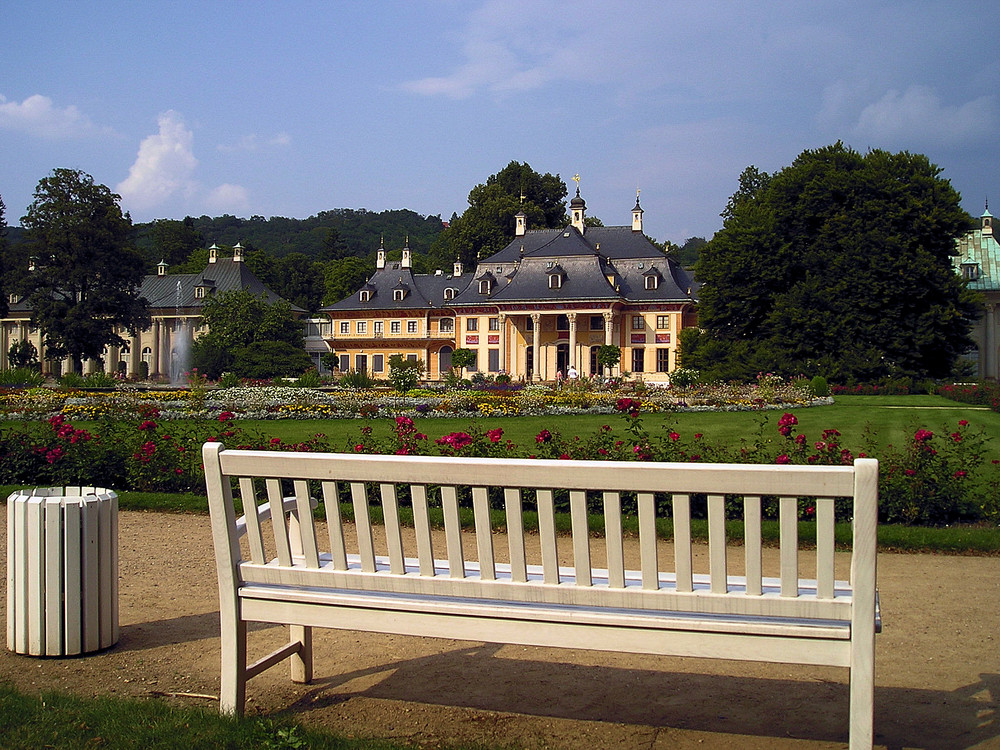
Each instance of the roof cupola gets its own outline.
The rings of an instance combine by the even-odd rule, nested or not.
[[[640,205],[639,198],[639,189],[635,192],[637,193],[635,206],[632,210],[632,232],[642,232],[642,218],[643,210]]]

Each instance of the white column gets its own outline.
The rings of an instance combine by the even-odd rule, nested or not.
[[[153,321],[153,339],[151,348],[152,352],[152,358],[150,376],[160,375],[160,357],[161,335],[161,321],[158,319]]]
[[[577,313],[573,312],[567,314],[569,329],[569,367],[579,370],[577,352]]]
[[[533,363],[534,371],[532,379],[538,381],[542,379],[542,366],[540,351],[540,341],[541,313],[532,313],[531,318],[533,325],[532,347],[533,349]]]
[[[998,377],[997,356],[996,304],[987,304],[986,308],[987,310],[985,325],[984,360],[983,364],[984,370],[983,375],[987,377],[996,379]]]
[[[509,373],[509,368],[506,361],[507,341],[508,332],[507,331],[507,315],[504,313],[499,313],[498,316],[500,339],[499,362],[499,366],[501,370]]]

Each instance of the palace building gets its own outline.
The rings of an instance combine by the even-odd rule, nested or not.
[[[1000,309],[1000,243],[994,233],[994,218],[988,209],[988,203],[980,219],[980,227],[969,232],[957,240],[957,256],[952,260],[956,269],[966,281],[969,288],[978,291],[985,298],[985,309],[983,317],[975,324],[972,334],[977,346],[976,360],[978,377],[996,380],[1000,374],[1000,342],[998,338],[998,313]]]
[[[438,380],[450,369],[453,349],[460,347],[476,352],[474,370],[532,380],[552,380],[574,368],[581,375],[598,375],[597,352],[603,344],[621,348],[620,371],[626,371],[651,382],[664,381],[677,365],[678,333],[685,327],[696,325],[697,286],[691,275],[643,234],[643,211],[637,197],[630,226],[587,227],[586,205],[578,190],[570,205],[570,223],[561,229],[527,230],[525,213],[516,214],[515,238],[505,249],[481,261],[474,273],[465,273],[458,262],[451,273],[414,274],[409,247],[404,248],[401,262],[387,262],[384,247],[378,250],[376,269],[365,285],[351,296],[321,310],[333,320],[328,345],[338,356],[340,370],[363,370],[377,377],[387,377],[389,356],[397,355],[426,362],[428,380]]]
[[[199,273],[169,274],[167,264],[161,261],[156,273],[145,277],[140,288],[140,295],[148,301],[152,324],[149,329],[136,333],[117,331],[127,342],[126,347],[106,349],[103,368],[96,360],[85,360],[84,373],[91,373],[101,368],[112,374],[121,366],[128,375],[140,375],[140,363],[145,362],[144,370],[151,377],[168,377],[175,380],[184,373],[177,372],[182,360],[181,353],[187,351],[195,338],[206,329],[201,319],[201,310],[207,299],[234,290],[245,290],[274,302],[282,299],[260,281],[243,262],[243,248],[238,243],[233,249],[233,257],[219,257],[217,245],[210,246],[208,265]],[[31,309],[22,299],[11,296],[7,317],[0,321],[0,369],[8,368],[8,352],[12,343],[29,340],[37,351],[45,373],[58,373],[62,364],[44,359],[42,332],[31,323]],[[306,311],[293,305],[293,313],[301,314]]]

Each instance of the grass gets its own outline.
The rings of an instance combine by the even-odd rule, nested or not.
[[[829,427],[841,431],[845,446],[856,449],[867,429],[876,433],[879,444],[900,443],[911,436],[916,426],[938,431],[953,431],[959,419],[966,419],[991,438],[994,455],[1000,455],[1000,414],[951,401],[940,396],[920,395],[916,396],[841,396],[834,405],[795,410],[799,423],[797,430],[813,438]],[[416,426],[432,440],[450,432],[464,430],[474,423],[484,428],[503,427],[506,436],[519,445],[532,445],[536,434],[543,429],[557,430],[566,436],[591,434],[607,423],[620,428],[621,418],[613,415],[574,415],[554,417],[416,419]],[[986,554],[1000,554],[1000,529],[983,526],[935,528],[882,525],[879,530],[879,547],[886,550]],[[644,415],[644,423],[651,432],[668,426],[686,437],[700,431],[709,442],[736,444],[761,430],[772,436],[781,412],[705,412]],[[287,442],[298,442],[323,432],[335,448],[348,445],[351,437],[359,435],[362,420],[242,420],[241,426]],[[125,510],[155,510],[175,512],[207,512],[207,500],[203,495],[121,491],[118,505]],[[836,538],[844,543],[851,538],[848,524],[839,525]],[[660,519],[660,534],[668,538],[672,532],[669,519]],[[0,486],[0,497],[5,498],[20,486]],[[693,533],[700,539],[707,539],[707,532],[696,523]],[[594,533],[603,533],[598,516],[590,520]],[[389,430],[389,418],[375,420],[376,427]],[[799,538],[810,539],[808,524],[803,522]],[[473,527],[471,511],[467,511],[462,524]],[[569,515],[560,520],[563,531],[569,531]],[[742,526],[733,526],[730,536],[742,536]],[[494,528],[501,528],[502,514],[494,516]],[[538,523],[526,514],[526,529]],[[343,510],[346,518],[354,511],[348,503]],[[443,526],[440,515],[431,521]]]
[[[140,746],[146,750],[228,748],[232,750],[289,750],[309,748],[319,750],[401,750],[406,745],[376,740],[348,739],[305,728],[288,720],[261,717],[239,718],[220,716],[217,711],[172,706],[161,700],[142,700],[114,697],[82,698],[54,692],[47,692],[37,696],[22,693],[9,684],[0,682],[0,746],[8,750],[35,750],[39,748],[52,748],[56,750],[75,750],[86,747],[98,747],[104,750],[132,750]]]

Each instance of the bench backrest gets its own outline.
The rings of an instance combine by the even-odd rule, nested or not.
[[[220,443],[206,443],[203,452],[221,589],[232,591],[245,582],[343,588],[600,606],[851,620],[855,600],[874,616],[878,463],[873,459],[858,459],[853,466],[785,466],[734,464],[693,464],[292,453],[224,449]],[[836,582],[834,570],[834,502],[845,497],[853,501],[851,582]],[[779,507],[780,565],[776,575],[765,577],[762,562],[761,499],[776,498]],[[692,495],[707,496],[709,563],[707,574],[694,574],[691,534]],[[816,509],[816,570],[800,576],[798,524],[799,502],[804,497]],[[638,508],[640,564],[634,572],[625,568],[622,525],[622,493],[632,493]],[[489,493],[503,498],[510,563],[496,563]],[[673,520],[674,560],[662,560],[657,550],[656,508],[668,502]],[[524,504],[537,508],[540,561],[527,559],[523,521]],[[459,497],[470,495],[475,522],[476,554],[462,548]],[[594,561],[588,519],[588,509],[603,510],[607,554]],[[742,539],[727,540],[726,497],[743,499],[735,506],[744,523]],[[558,491],[568,491],[571,538],[557,534],[555,506]],[[434,550],[428,507],[439,504],[443,511],[446,550]],[[353,503],[357,540],[347,539],[339,501],[348,493]],[[377,551],[370,520],[372,505],[380,507],[385,526],[385,545]],[[730,577],[728,557],[734,541],[743,548],[745,577]],[[319,539],[311,508],[321,501],[328,521],[328,539]],[[413,531],[404,534],[400,523],[401,487],[413,512]],[[238,523],[233,501],[234,486],[247,510],[244,524]],[[560,568],[558,545],[570,543],[572,565]],[[247,557],[240,550],[240,536],[247,536]]]

